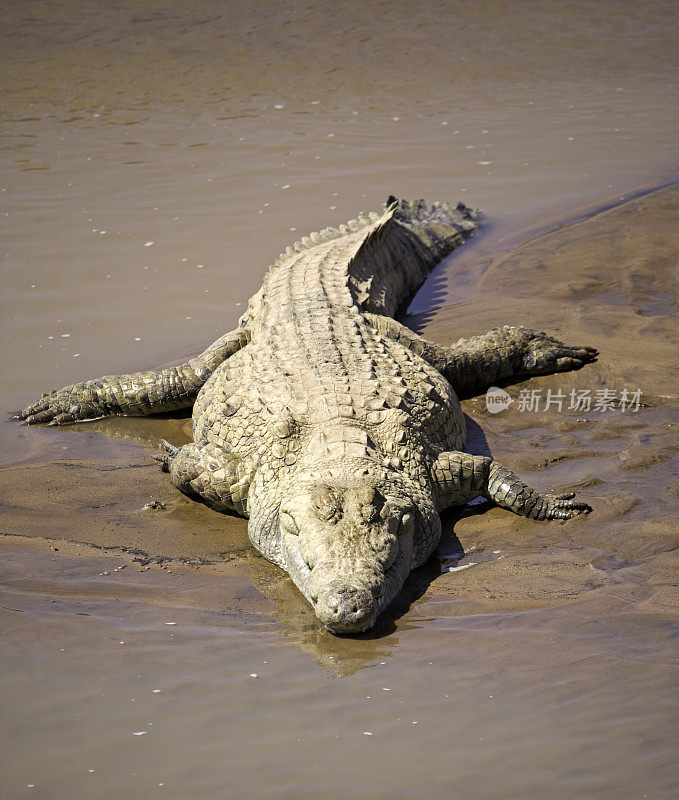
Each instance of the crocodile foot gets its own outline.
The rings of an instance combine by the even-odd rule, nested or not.
[[[567,519],[584,514],[588,513],[593,509],[586,503],[574,500],[575,493],[563,493],[561,494],[543,494],[534,508],[528,515],[529,517],[540,520]]]
[[[595,348],[584,346],[570,346],[542,332],[525,329],[529,336],[524,349],[523,364],[526,372],[530,374],[545,374],[562,371],[577,369],[588,363],[595,361],[599,351]]]
[[[159,462],[162,472],[170,472],[170,465],[179,452],[179,448],[176,447],[168,442],[164,438],[161,441],[161,447],[165,452],[157,455],[153,454],[152,458],[158,462]]]
[[[37,401],[13,415],[14,419],[22,420],[26,424],[34,424],[63,425],[86,419],[90,419],[101,416],[101,412],[85,399],[84,395],[85,383],[66,387],[57,391],[53,389],[44,395]]]

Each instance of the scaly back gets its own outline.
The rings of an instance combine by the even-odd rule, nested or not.
[[[286,249],[274,262],[265,278],[262,288],[251,300],[240,325],[250,327],[251,333],[289,318],[288,306],[293,303],[299,313],[341,313],[354,305],[358,310],[393,316],[404,301],[413,296],[433,267],[474,232],[476,212],[462,204],[436,203],[429,205],[422,200],[411,202],[388,197],[385,213],[364,213],[337,228],[327,228],[302,238]]]

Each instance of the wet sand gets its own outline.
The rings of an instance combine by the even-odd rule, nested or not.
[[[570,342],[597,346],[602,357],[582,370],[535,378],[506,387],[514,403],[498,414],[488,412],[484,396],[464,401],[471,451],[493,453],[542,490],[577,488],[595,508],[595,515],[545,527],[482,503],[449,515],[450,536],[440,547],[454,567],[474,563],[474,571],[445,573],[432,584],[427,595],[442,594],[463,602],[458,613],[532,607],[600,590],[619,560],[648,587],[652,575],[662,574],[679,541],[676,517],[679,482],[677,473],[679,370],[676,359],[679,237],[674,224],[679,214],[679,189],[668,187],[533,240],[489,265],[478,284],[479,299],[409,318],[410,324],[425,336],[444,344],[504,324],[528,324]],[[15,544],[30,539],[31,545],[73,554],[116,553],[132,565],[228,573],[251,554],[244,519],[217,514],[175,491],[153,456],[163,435],[180,444],[191,440],[189,417],[141,419],[110,419],[68,427],[66,433],[104,434],[96,439],[100,450],[110,449],[109,459],[52,459],[2,468],[4,539]],[[653,580],[650,595],[667,599],[669,611],[679,610],[679,597],[672,602],[672,584],[659,588]],[[592,409],[568,409],[572,389],[589,393]],[[640,408],[620,408],[622,390],[640,391]],[[520,409],[518,398],[525,389],[538,395],[537,409]],[[612,405],[602,412],[596,405],[596,392],[612,391]],[[555,552],[523,553],[555,541]],[[562,400],[543,411],[548,391]],[[469,554],[458,563],[461,547]]]
[[[677,331],[676,3],[657,1],[634,7],[622,0],[423,5],[341,2],[332,5],[206,2],[202,4],[118,2],[105,10],[88,0],[60,5],[30,0],[3,8],[2,134],[3,312],[0,324],[4,414],[0,427],[2,793],[9,798],[316,798],[599,799],[678,797],[677,517],[679,509]],[[272,259],[290,240],[380,205],[388,194],[464,200],[483,209],[479,234],[436,269],[411,306],[410,326],[442,344],[504,324],[524,324],[600,350],[600,360],[582,370],[506,386],[510,408],[491,415],[482,397],[464,401],[472,449],[493,454],[540,489],[573,489],[594,508],[588,518],[535,524],[481,503],[446,515],[439,554],[414,574],[371,635],[345,640],[324,633],[288,578],[249,548],[245,521],[211,512],[176,493],[153,459],[161,438],[180,444],[190,439],[189,417],[119,418],[61,429],[21,427],[8,416],[43,391],[89,377],[180,362],[233,326]],[[639,410],[521,410],[522,390],[564,395],[641,390]]]

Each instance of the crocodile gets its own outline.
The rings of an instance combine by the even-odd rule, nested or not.
[[[498,383],[522,377],[578,368],[597,357],[595,348],[569,346],[542,332],[521,326],[497,328],[446,347],[427,341],[396,320],[399,309],[412,297],[433,267],[476,231],[477,212],[462,204],[389,199],[383,211],[362,214],[339,228],[326,228],[289,246],[274,262],[236,327],[188,362],[166,369],[98,378],[50,392],[15,416],[25,422],[59,425],[111,415],[143,415],[193,406],[193,441],[179,448],[165,442],[161,462],[177,489],[218,511],[247,516],[250,541],[262,556],[286,570],[325,628],[336,635],[366,632],[400,591],[409,573],[429,559],[441,536],[440,511],[481,496],[522,516],[539,520],[566,519],[591,510],[571,494],[540,494],[492,457],[465,453],[465,422],[458,397],[475,395]]]

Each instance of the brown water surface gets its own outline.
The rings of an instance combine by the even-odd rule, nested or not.
[[[440,554],[412,576],[404,592],[370,636],[346,640],[323,632],[287,577],[251,551],[244,520],[218,515],[176,493],[152,458],[162,437],[180,444],[190,438],[189,417],[119,418],[57,430],[0,423],[2,515],[2,796],[10,798],[416,798],[673,798],[679,795],[677,678],[679,442],[677,187],[643,193],[676,180],[676,3],[496,2],[177,3],[28,0],[2,4],[2,138],[3,260],[2,376],[5,416],[48,389],[88,377],[178,362],[234,326],[272,257],[298,236],[380,206],[387,194],[467,201],[483,209],[479,234],[435,271],[411,307],[410,325],[442,344],[504,324],[525,324],[601,350],[599,361],[582,370],[505,387],[513,403],[502,413],[489,414],[483,397],[465,401],[471,446],[513,467],[539,489],[573,487],[595,510],[566,524],[530,522],[481,503],[446,516]],[[592,408],[568,409],[570,391],[590,393]],[[622,410],[620,398],[639,389],[642,405]],[[603,413],[595,404],[607,391],[616,403]],[[525,408],[531,390],[540,410]]]

